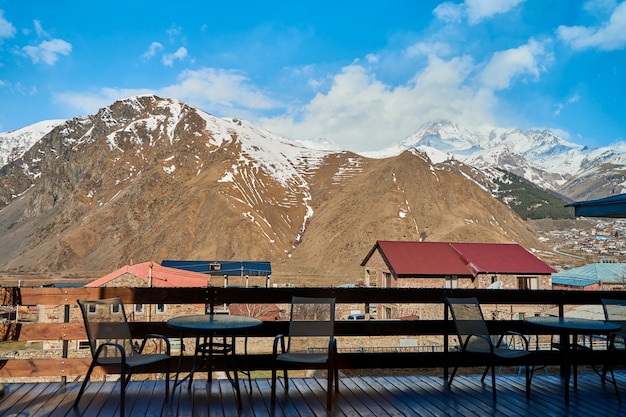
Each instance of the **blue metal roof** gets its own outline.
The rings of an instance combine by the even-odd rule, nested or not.
[[[264,276],[271,275],[271,263],[264,261],[217,261],[185,260],[162,260],[161,265],[167,267],[180,269],[214,275],[243,276]]]
[[[552,282],[555,283],[555,280],[561,280],[570,279],[592,281],[595,283],[608,283],[623,282],[626,278],[626,263],[594,263],[575,268],[573,268],[555,273],[552,274]]]
[[[599,282],[595,280],[591,280],[572,278],[556,278],[552,277],[552,284],[563,285],[577,287],[584,287],[596,284]]]

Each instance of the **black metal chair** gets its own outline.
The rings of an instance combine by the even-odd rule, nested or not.
[[[316,369],[325,368],[327,372],[327,410],[332,409],[333,384],[334,380],[335,393],[339,391],[338,380],[338,370],[336,364],[337,346],[334,336],[335,298],[320,298],[292,297],[290,315],[289,334],[287,338],[283,335],[276,336],[273,347],[274,363],[272,371],[271,400],[271,406],[274,410],[276,399],[277,369],[282,367],[283,371],[285,393],[289,392],[288,369]]]
[[[607,320],[622,326],[621,331],[610,334],[608,344],[608,364],[603,369],[602,376],[602,380],[608,380],[614,385],[615,391],[619,401],[621,404],[621,398],[616,380],[614,374],[614,364],[626,364],[626,300],[606,299],[602,299],[601,301],[606,321]],[[607,379],[607,373],[610,373],[611,378]]]
[[[479,302],[474,296],[470,298],[446,298],[446,317],[448,316],[447,309],[451,312],[457,333],[461,353],[447,385],[450,389],[459,366],[465,356],[471,355],[483,357],[487,364],[481,379],[482,383],[491,368],[493,400],[496,401],[496,390],[495,367],[498,364],[524,365],[526,378],[526,395],[529,396],[532,376],[529,363],[532,352],[528,352],[528,339],[520,333],[507,331],[498,338],[495,344],[493,338],[489,333]],[[503,344],[506,340],[505,336],[521,339],[524,349],[510,349],[510,342]]]
[[[161,362],[165,362],[165,369],[166,389],[164,401],[168,402],[169,392],[170,360],[170,342],[165,336],[153,334],[146,335],[138,348],[131,335],[123,303],[120,297],[107,299],[78,301],[83,317],[92,356],[92,361],[73,406],[77,407],[95,366],[103,366],[120,374],[120,416],[124,417],[125,394],[126,388],[131,377],[136,370],[147,372],[155,372],[155,368],[150,366]],[[142,353],[149,339],[157,339],[162,340],[165,347],[165,353]]]

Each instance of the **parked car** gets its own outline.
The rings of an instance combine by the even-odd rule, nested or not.
[[[365,319],[365,315],[361,313],[353,313],[348,316],[348,320],[363,320]]]

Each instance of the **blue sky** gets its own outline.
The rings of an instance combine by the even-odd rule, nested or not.
[[[407,138],[426,122],[447,118],[471,129],[487,130],[493,127],[550,128],[572,142],[598,147],[626,140],[626,0],[561,0],[369,1],[240,1],[232,3],[188,0],[170,1],[0,0],[0,131],[10,131],[45,119],[64,119],[91,114],[120,98],[149,93],[179,99],[217,116],[246,119],[273,132],[294,139],[329,140],[341,148],[357,151],[378,150]]]

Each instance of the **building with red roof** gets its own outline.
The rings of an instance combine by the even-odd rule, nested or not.
[[[131,263],[85,285],[85,287],[145,287],[176,288],[189,287],[206,288],[211,286],[211,274],[172,267],[163,266],[153,260],[136,264]],[[171,317],[189,314],[203,314],[210,306],[189,304],[175,305],[162,304],[148,305],[140,305],[136,304],[127,308],[132,320],[136,320],[165,321]],[[258,311],[245,311],[247,305],[231,305],[226,308],[228,313],[252,315],[264,319],[276,319],[278,307],[274,305],[261,305],[262,309]],[[224,271],[219,269],[215,274],[221,278]]]
[[[136,264],[131,263],[85,285],[85,287],[205,287],[210,286],[210,282],[211,276],[204,273],[194,272],[176,268],[165,267],[154,261],[148,261]]]
[[[529,289],[551,289],[550,275],[556,271],[540,259],[518,244],[436,242],[395,241],[377,241],[360,265],[365,268],[366,280],[372,285],[383,288],[490,288]]]

